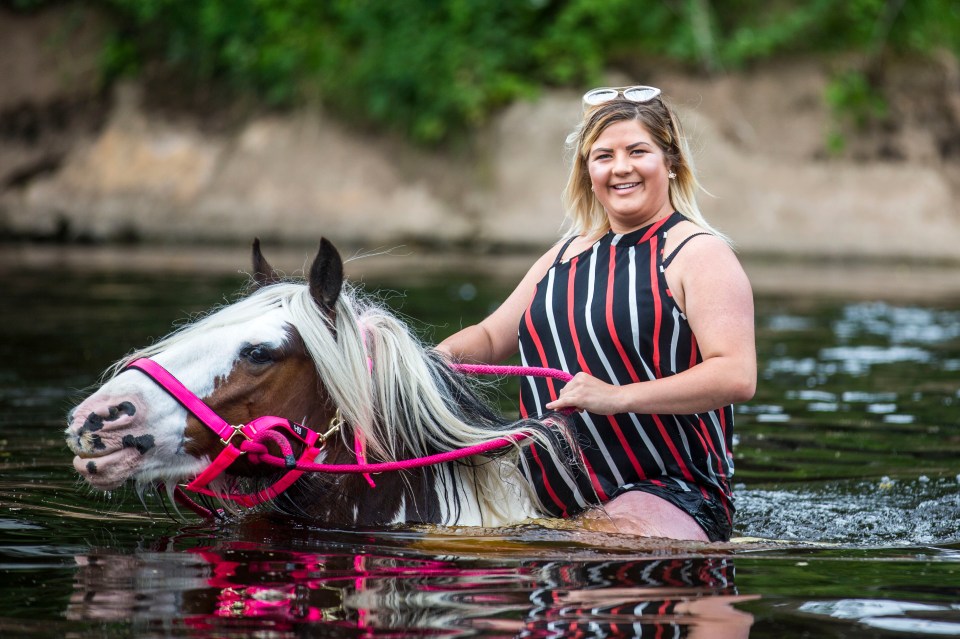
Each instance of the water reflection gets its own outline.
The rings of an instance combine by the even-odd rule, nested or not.
[[[302,631],[349,636],[498,633],[530,637],[596,635],[747,637],[753,617],[733,606],[750,598],[737,596],[731,557],[671,557],[601,561],[563,560],[496,562],[464,558],[424,556],[410,551],[394,552],[349,548],[311,552],[289,550],[289,539],[284,548],[264,543],[228,541],[172,552],[148,550],[124,555],[105,548],[78,555],[74,589],[65,614],[72,621],[127,621],[142,629],[213,633],[217,636],[241,636],[254,629],[268,630],[272,637],[301,636]]]

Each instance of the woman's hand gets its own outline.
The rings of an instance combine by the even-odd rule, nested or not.
[[[552,410],[573,410],[577,412],[586,411],[596,414],[607,415],[623,412],[623,391],[622,387],[606,383],[588,374],[581,372],[575,375],[561,390],[557,400],[546,404],[546,408]]]

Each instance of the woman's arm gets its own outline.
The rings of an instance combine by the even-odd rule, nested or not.
[[[560,248],[558,245],[553,247],[533,265],[515,289],[499,308],[478,324],[469,326],[443,340],[435,349],[458,361],[497,364],[519,351],[517,333],[520,320],[534,294],[536,286],[552,265]]]
[[[681,373],[661,379],[621,386],[611,385],[584,373],[577,374],[561,391],[558,400],[545,405],[552,410],[571,408],[602,414],[612,414],[629,412],[649,414],[693,414],[715,409],[731,403],[747,401],[754,395],[756,384],[756,355],[754,337],[754,305],[749,281],[731,249],[719,239],[703,237],[689,243],[670,265],[673,296],[681,303],[697,342],[704,361]]]

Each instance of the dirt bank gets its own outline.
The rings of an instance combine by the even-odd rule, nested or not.
[[[289,244],[313,243],[322,233],[345,245],[373,248],[401,243],[479,250],[543,247],[555,239],[561,222],[559,194],[565,180],[564,137],[580,115],[577,92],[547,91],[534,101],[513,104],[480,132],[470,151],[434,153],[349,128],[316,109],[284,114],[252,114],[222,126],[210,126],[210,112],[180,109],[175,116],[156,108],[142,86],[126,84],[104,93],[97,84],[94,60],[104,29],[99,17],[76,9],[59,9],[29,16],[0,13],[0,42],[14,54],[3,57],[4,82],[0,91],[0,233],[9,238],[57,238],[65,240],[137,240],[151,244],[189,241],[246,242],[254,235]],[[843,256],[960,262],[960,71],[953,56],[889,68],[886,75],[891,114],[882,125],[848,136],[848,149],[841,158],[826,152],[826,135],[833,123],[822,98],[832,62],[809,60],[772,64],[743,73],[706,78],[641,68],[611,73],[610,82],[638,79],[659,85],[679,107],[695,146],[703,183],[713,196],[703,196],[702,206],[708,218],[734,238],[743,254],[806,258]]]

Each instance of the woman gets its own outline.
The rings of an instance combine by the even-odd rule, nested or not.
[[[575,477],[570,469],[543,466],[540,459],[530,460],[530,474],[543,504],[557,515],[571,516],[584,509],[577,491],[595,491],[604,506],[604,517],[589,517],[594,524],[610,521],[620,532],[675,539],[727,541],[732,531],[732,404],[752,398],[756,382],[752,289],[726,239],[705,222],[696,203],[697,180],[677,115],[664,103],[656,87],[597,88],[584,95],[584,119],[568,138],[574,157],[564,198],[571,225],[566,237],[538,260],[501,307],[477,325],[467,327],[443,341],[437,348],[455,359],[491,363],[502,361],[520,350],[525,365],[559,368],[576,375],[565,385],[528,377],[520,394],[523,415],[574,409],[587,474]]]

